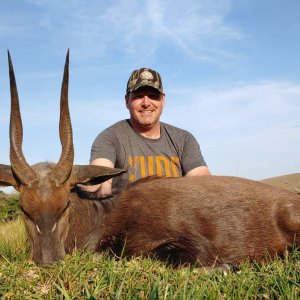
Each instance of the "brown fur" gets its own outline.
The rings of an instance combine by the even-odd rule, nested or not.
[[[262,260],[267,253],[270,257],[284,252],[286,248],[292,247],[294,242],[298,245],[300,241],[300,197],[287,191],[257,182],[240,178],[221,176],[207,176],[203,177],[165,178],[153,181],[145,181],[137,184],[122,193],[113,201],[117,204],[106,216],[102,227],[98,232],[100,239],[100,250],[109,248],[118,255],[122,249],[125,255],[153,254],[162,259],[167,258],[172,262],[188,262],[193,263],[199,260],[204,266],[219,263],[236,263],[249,259]]]

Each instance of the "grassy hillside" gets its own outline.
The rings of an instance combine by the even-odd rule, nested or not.
[[[288,174],[286,175],[269,178],[268,178],[261,180],[262,182],[275,186],[288,190],[292,192],[300,194],[300,173],[295,173],[291,174]]]

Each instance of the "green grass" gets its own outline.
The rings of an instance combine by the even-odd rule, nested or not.
[[[123,259],[117,260],[105,254],[92,254],[80,251],[66,257],[64,261],[47,268],[41,268],[26,260],[20,261],[2,260],[0,270],[0,294],[3,299],[300,299],[300,278],[299,257],[297,253],[293,254],[286,260],[277,260],[268,264],[257,265],[243,264],[239,272],[229,272],[225,275],[217,273],[204,274],[198,269],[191,266],[173,269],[153,260],[138,258],[130,260]]]
[[[6,221],[14,219],[18,216],[20,215],[19,201],[19,197],[18,194],[14,194],[10,195],[3,193],[5,192],[0,191],[0,222]]]
[[[66,256],[65,260],[46,268],[37,266],[27,259],[28,251],[23,223],[20,218],[14,218],[14,220],[0,224],[0,299],[137,299],[300,299],[300,252],[295,250],[289,253],[285,258],[263,263],[245,263],[240,266],[240,270],[236,272],[230,271],[225,274],[214,272],[208,274],[197,268],[190,266],[174,269],[154,260],[138,257],[130,260],[123,258],[119,260],[105,253],[95,254],[76,250],[73,254]]]

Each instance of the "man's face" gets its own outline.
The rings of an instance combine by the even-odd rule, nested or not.
[[[142,87],[137,90],[128,94],[126,97],[126,105],[130,112],[131,117],[131,121],[137,126],[145,128],[151,128],[155,126],[155,125],[159,123],[159,119],[162,112],[165,101],[165,95],[161,93],[153,88],[149,87]]]

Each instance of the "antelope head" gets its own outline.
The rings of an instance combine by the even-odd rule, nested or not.
[[[74,156],[74,152],[71,121],[69,112],[68,101],[69,61],[69,49],[66,56],[61,92],[59,131],[62,150],[60,158],[57,164],[45,163],[39,163],[31,166],[27,163],[22,150],[23,131],[16,82],[12,63],[9,51],[8,54],[11,100],[10,129],[10,157],[11,165],[0,165],[0,185],[5,186],[12,186],[20,192],[20,206],[24,217],[26,230],[30,243],[30,254],[32,259],[39,264],[47,264],[62,259],[65,253],[65,243],[69,229],[70,199],[70,191],[77,183],[90,184],[97,184],[107,180],[115,176],[122,174],[124,170],[106,168],[104,167],[87,165],[85,166],[73,165]]]

